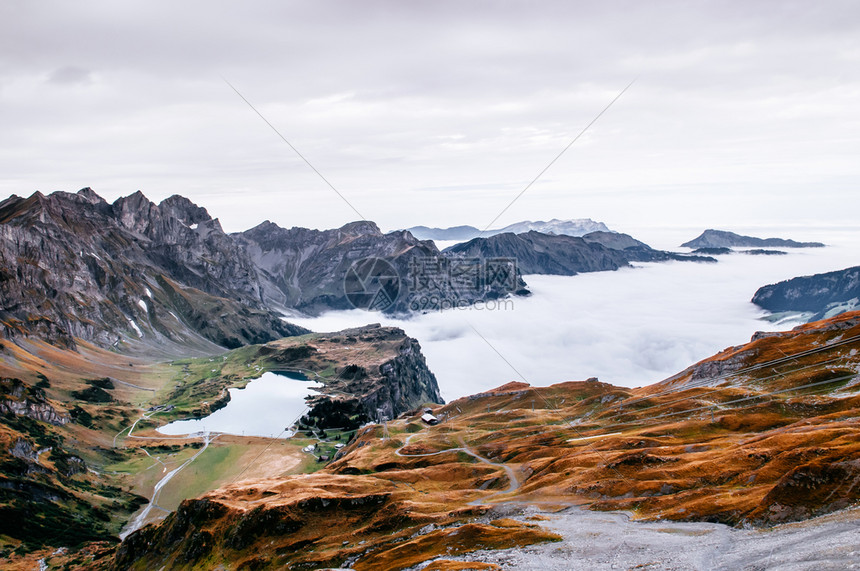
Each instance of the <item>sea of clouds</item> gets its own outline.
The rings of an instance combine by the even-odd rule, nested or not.
[[[605,382],[630,387],[653,384],[725,348],[747,342],[756,331],[788,330],[797,323],[773,323],[765,319],[768,314],[748,301],[760,286],[803,275],[836,270],[860,264],[860,232],[845,230],[816,236],[829,245],[825,248],[790,250],[783,256],[724,255],[717,264],[684,262],[646,263],[612,272],[587,273],[571,277],[524,275],[532,294],[492,308],[451,310],[398,319],[360,310],[331,312],[316,318],[290,318],[293,322],[316,331],[331,331],[372,323],[397,326],[419,340],[431,370],[436,374],[443,397],[448,400],[486,390],[513,380],[523,380],[537,386],[596,377]]]

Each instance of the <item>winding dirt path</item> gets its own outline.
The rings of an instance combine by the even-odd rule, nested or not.
[[[509,481],[509,485],[507,489],[470,503],[470,505],[477,505],[497,496],[514,492],[518,490],[521,484],[513,468],[503,463],[494,462],[487,458],[482,456],[466,445],[464,441],[460,439],[462,446],[429,453],[413,454],[403,453],[402,450],[410,445],[411,440],[418,434],[411,434],[406,440],[403,446],[394,451],[394,454],[401,457],[425,457],[438,455],[453,452],[462,452],[471,456],[481,462],[500,469],[504,471]]]

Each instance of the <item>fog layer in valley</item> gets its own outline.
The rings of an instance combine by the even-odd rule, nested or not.
[[[489,389],[515,379],[538,385],[597,377],[602,381],[624,386],[640,386],[657,382],[727,347],[744,343],[757,331],[788,330],[797,323],[772,323],[762,318],[767,314],[749,302],[758,287],[793,277],[841,269],[860,263],[860,235],[855,232],[814,233],[814,237],[828,244],[826,248],[790,250],[783,256],[721,255],[717,264],[680,262],[640,264],[633,268],[568,277],[531,275],[524,277],[533,295],[500,303],[496,308],[453,310],[436,312],[401,320],[359,310],[328,313],[316,319],[290,318],[293,322],[317,331],[329,331],[376,322],[400,327],[419,340],[431,370],[436,374],[443,397],[448,400]],[[768,235],[799,238],[795,232],[767,231]]]

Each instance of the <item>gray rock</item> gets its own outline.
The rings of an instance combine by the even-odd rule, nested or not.
[[[682,247],[697,248],[723,248],[746,247],[752,248],[775,247],[789,247],[793,248],[810,247],[824,247],[824,244],[816,242],[798,242],[789,239],[773,238],[760,238],[740,235],[732,232],[708,229],[698,237],[681,245]]]
[[[45,196],[38,192],[26,199],[14,196],[0,203],[0,329],[6,338],[33,336],[63,347],[75,348],[77,337],[107,348],[137,345],[196,347],[204,351],[218,350],[214,344],[230,347],[303,333],[304,329],[287,324],[263,302],[263,285],[253,261],[204,209],[177,195],[157,205],[138,192],[109,204],[88,188],[75,194],[60,192]],[[232,335],[222,335],[223,324],[229,325]],[[222,327],[210,327],[221,320]]]

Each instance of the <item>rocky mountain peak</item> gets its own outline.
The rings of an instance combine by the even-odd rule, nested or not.
[[[25,208],[22,208],[23,204],[33,198],[32,195],[29,199],[25,199],[14,194],[13,193],[10,197],[0,202],[0,223],[6,223],[20,215]]]
[[[38,231],[52,233],[48,228],[63,228],[88,235],[93,229],[94,217],[100,217],[111,207],[93,192],[80,194],[60,191],[45,195],[37,191],[25,199],[14,195],[0,204],[0,223],[5,224],[10,223],[25,226],[37,224],[42,228]]]
[[[351,235],[361,236],[362,235],[382,235],[382,233],[378,226],[373,221],[356,221],[347,224],[339,228],[340,232]]]
[[[56,192],[46,197],[38,192],[26,199],[14,196],[0,203],[0,297],[5,312],[0,320],[0,335],[10,338],[32,335],[72,349],[75,337],[106,347],[129,341],[167,347],[189,340],[209,351],[212,342],[225,347],[269,340],[296,332],[262,304],[260,278],[252,260],[205,210],[182,196],[170,197],[157,206],[140,191],[109,204],[88,187],[76,193]]]
[[[185,224],[191,226],[191,225],[213,220],[206,209],[197,205],[187,198],[180,195],[173,195],[159,203],[159,208],[162,213],[167,216],[172,216],[178,219]]]
[[[261,223],[245,232],[247,234],[251,234],[259,236],[262,236],[274,233],[278,233],[285,230],[277,224],[270,221],[270,220],[266,220]]]
[[[159,217],[160,213],[157,206],[145,196],[140,190],[126,197],[122,197],[116,200],[112,205],[114,215],[121,225],[127,229],[146,235],[154,218]]]
[[[105,200],[89,187],[85,187],[77,192],[77,196],[83,199],[90,204],[106,204]]]

